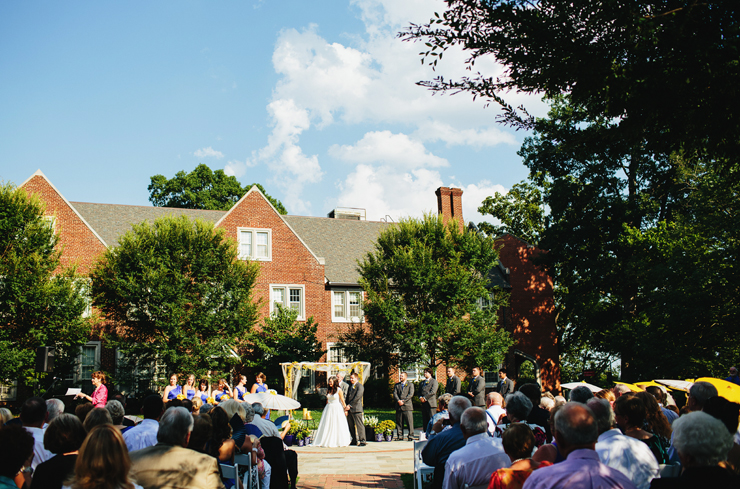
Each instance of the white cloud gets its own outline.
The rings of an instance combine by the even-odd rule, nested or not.
[[[480,206],[485,198],[493,195],[497,192],[505,194],[507,191],[502,185],[494,184],[484,179],[476,184],[470,184],[466,186],[462,186],[463,192],[462,200],[463,206],[463,216],[466,222],[474,221],[477,224],[482,221],[487,221],[491,222],[494,219],[490,216],[483,216],[477,210]]]
[[[493,146],[500,144],[510,144],[514,145],[518,144],[514,135],[495,127],[490,127],[479,129],[474,128],[462,129],[437,120],[429,120],[421,123],[415,135],[420,139],[424,141],[444,141],[448,146],[463,145],[476,147]]]
[[[356,145],[334,145],[329,148],[329,154],[343,161],[351,163],[377,163],[394,166],[400,168],[435,167],[444,167],[449,165],[448,161],[429,152],[420,141],[413,140],[404,134],[393,134],[389,131],[368,132]]]
[[[196,150],[193,154],[199,158],[214,157],[220,159],[224,157],[224,155],[222,152],[215,150],[209,146],[209,147]]]

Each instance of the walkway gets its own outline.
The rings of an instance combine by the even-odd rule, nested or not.
[[[366,447],[353,446],[342,448],[292,447],[298,453],[299,469],[298,489],[316,489],[320,488],[341,489],[376,488],[403,489],[400,477],[402,473],[413,473],[413,443],[409,441],[395,441],[393,442],[368,442]]]

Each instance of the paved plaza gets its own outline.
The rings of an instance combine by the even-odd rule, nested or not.
[[[402,473],[413,473],[413,443],[409,441],[395,441],[391,442],[368,442],[366,447],[353,446],[341,448],[291,447],[298,453],[299,471],[298,488],[303,489],[331,488],[336,489],[377,488],[403,489],[400,477]]]

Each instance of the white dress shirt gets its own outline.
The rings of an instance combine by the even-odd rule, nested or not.
[[[129,451],[131,452],[152,446],[157,445],[157,436],[159,425],[157,420],[149,419],[144,419],[140,424],[130,429],[123,433],[123,437]]]
[[[659,476],[659,466],[655,457],[647,445],[642,441],[623,435],[616,429],[611,429],[601,434],[598,439],[595,448],[601,462],[608,466],[618,470],[628,477],[639,489],[648,488],[652,479]]]
[[[45,429],[41,428],[31,427],[25,426],[25,430],[33,436],[34,440],[34,456],[31,465],[34,471],[39,464],[48,460],[54,456],[53,453],[45,449],[44,443],[43,438],[44,440]]]
[[[445,465],[445,471],[443,485],[443,489],[462,489],[465,483],[471,486],[486,484],[490,481],[492,473],[501,468],[507,468],[512,464],[509,456],[505,453],[500,439],[491,437],[486,433],[481,433],[466,439],[466,445],[450,454]]]
[[[506,415],[506,410],[500,405],[491,405],[486,411],[492,415],[490,416],[487,415],[488,429],[490,433],[494,433],[497,424],[499,419],[502,414]]]

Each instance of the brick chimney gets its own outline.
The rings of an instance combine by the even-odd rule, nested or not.
[[[462,202],[461,198],[463,193],[462,189],[456,188],[440,187],[435,192],[438,202],[438,211],[443,217],[443,221],[446,225],[450,219],[456,219],[462,232],[464,229],[464,222],[462,208]]]

